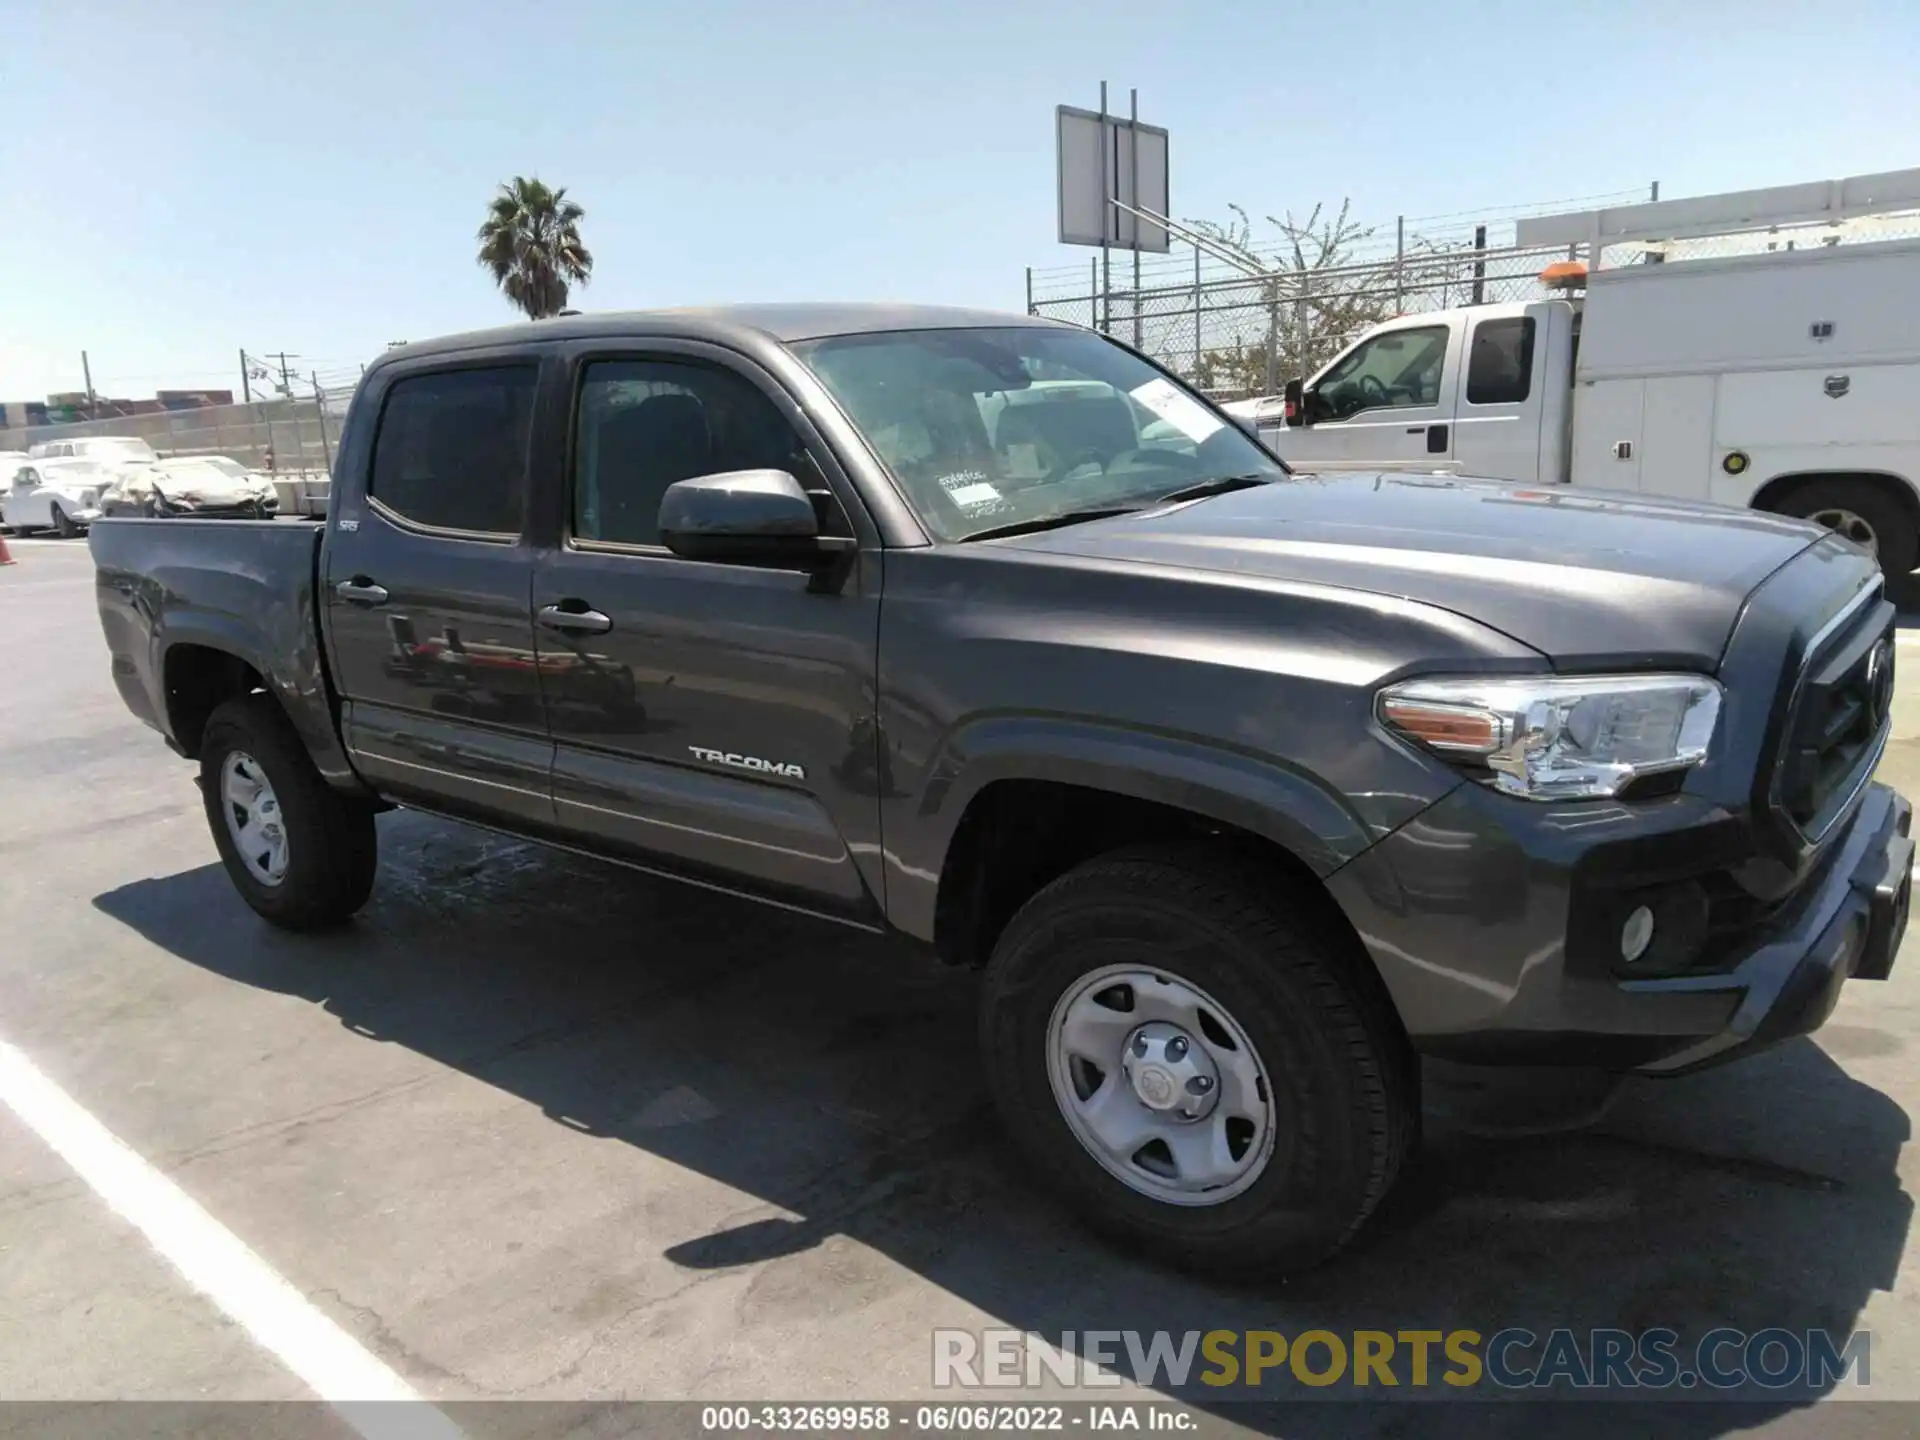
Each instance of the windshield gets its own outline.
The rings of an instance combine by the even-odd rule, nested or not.
[[[225,456],[208,456],[202,457],[202,463],[234,478],[247,478],[249,472],[238,462]]]
[[[835,337],[795,344],[792,348],[825,385],[893,475],[925,526],[940,539],[951,540],[1085,511],[1138,507],[1199,484],[1234,477],[1281,478],[1285,468],[1241,430],[1188,390],[1130,352],[1091,332],[1035,326],[921,330]]]
[[[75,442],[75,454],[96,459],[144,460],[149,461],[155,458],[154,452],[145,440],[128,437],[104,437]]]
[[[153,468],[171,478],[204,483],[219,484],[245,478],[244,471],[236,473],[203,457],[181,457],[156,461]]]

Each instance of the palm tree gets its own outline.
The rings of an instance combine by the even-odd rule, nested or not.
[[[589,283],[593,261],[580,236],[579,223],[586,215],[581,206],[566,199],[566,188],[552,189],[538,179],[515,176],[491,201],[487,220],[477,232],[479,264],[487,268],[508,299],[534,320],[552,316],[566,306],[570,285]]]

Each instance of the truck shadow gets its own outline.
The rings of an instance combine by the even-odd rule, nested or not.
[[[787,1272],[757,1289],[794,1329],[845,1279],[827,1241],[846,1236],[992,1317],[1056,1343],[1063,1331],[1378,1330],[1676,1328],[1686,1347],[1711,1327],[1853,1330],[1871,1294],[1893,1285],[1913,1210],[1894,1168],[1910,1129],[1906,1113],[1805,1041],[1690,1080],[1631,1085],[1594,1130],[1518,1141],[1479,1140],[1435,1118],[1419,1162],[1358,1246],[1330,1268],[1288,1281],[1204,1282],[1153,1268],[1087,1238],[1004,1149],[977,1074],[973,979],[849,933],[424,818],[403,813],[382,819],[383,870],[374,901],[349,931],[315,938],[273,932],[242,907],[217,865],[134,883],[97,897],[97,908],[187,961],[238,982],[314,1002],[367,1041],[401,1045],[525,1100],[573,1131],[638,1147],[754,1197],[709,1233],[665,1249],[665,1259],[693,1272],[759,1264]],[[1280,1392],[1157,1387],[1272,1434],[1406,1435],[1462,1421],[1458,1405],[1410,1405],[1404,1369],[1398,1399],[1355,1401],[1345,1385],[1314,1393],[1346,1403],[1256,1405]],[[1728,1401],[1555,1414],[1554,1433],[1726,1434],[1811,1402],[1813,1392],[1743,1392]],[[1545,1415],[1532,1407],[1472,1406],[1478,1432],[1534,1434]],[[1880,1030],[1836,1025],[1828,1044],[1865,1059],[1904,1042]]]

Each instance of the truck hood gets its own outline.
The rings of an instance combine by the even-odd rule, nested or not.
[[[1256,581],[1335,586],[1426,603],[1471,618],[1537,650],[1563,669],[1665,666],[1712,672],[1745,600],[1767,577],[1827,532],[1805,522],[1754,512],[1601,491],[1520,487],[1509,483],[1439,475],[1347,474],[1303,477],[1160,509],[992,542],[1035,552],[1221,573]]]

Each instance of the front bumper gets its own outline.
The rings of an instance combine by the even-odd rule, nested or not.
[[[279,500],[275,497],[257,501],[190,504],[175,503],[155,505],[155,517],[162,518],[205,519],[265,519],[275,517],[279,510]]]
[[[1617,911],[1591,905],[1597,858],[1606,857],[1605,883],[1650,888],[1713,866],[1737,867],[1750,831],[1744,818],[1692,795],[1635,805],[1544,806],[1502,797],[1469,782],[1330,878],[1329,884],[1371,955],[1418,1050],[1467,1063],[1572,1064],[1665,1075],[1717,1064],[1817,1028],[1830,1014],[1846,978],[1885,979],[1905,932],[1914,852],[1910,803],[1886,786],[1870,784],[1797,888],[1750,926],[1722,936],[1709,964],[1643,979],[1618,960]]]
[[[1644,1073],[1671,1075],[1723,1062],[1782,1040],[1814,1031],[1830,1016],[1846,979],[1887,979],[1906,929],[1910,909],[1914,844],[1910,837],[1912,814],[1910,802],[1886,786],[1871,785],[1848,834],[1824,869],[1814,893],[1799,901],[1791,918],[1725,975],[1628,982],[1625,988],[1652,1001],[1693,986],[1739,996],[1739,1003],[1724,1029],[1684,1049],[1639,1067]]]

